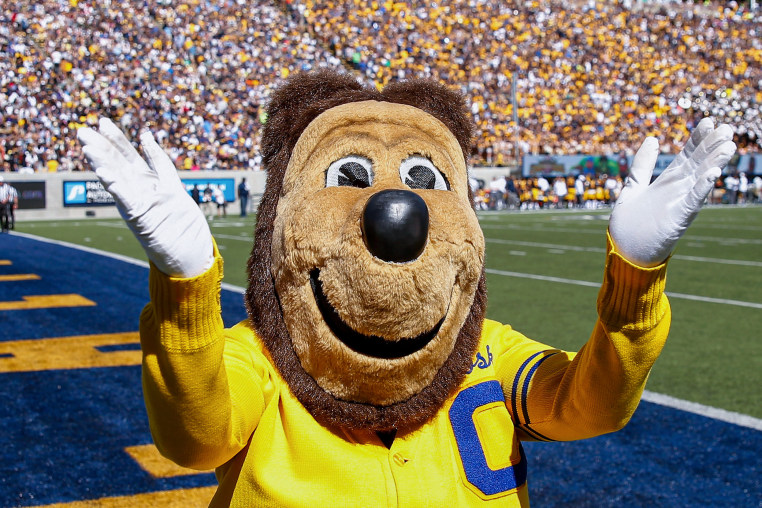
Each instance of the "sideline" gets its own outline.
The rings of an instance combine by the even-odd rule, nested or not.
[[[30,234],[13,231],[10,234],[38,241],[75,249],[90,253],[112,258],[121,261],[148,269],[149,263],[145,261],[114,253],[68,242],[46,238]],[[223,282],[221,284],[222,289],[243,294],[246,289]]]
[[[644,390],[641,400],[667,407],[695,414],[717,420],[757,430],[762,432],[762,420],[751,416],[680,399],[670,396]]]
[[[720,421],[762,431],[762,420],[751,416],[693,402],[645,390],[642,397],[644,401],[688,412]],[[49,239],[25,233],[12,232],[11,234],[43,242],[67,247],[108,257],[147,268],[149,266],[147,262],[125,256],[67,242]],[[600,283],[557,278],[487,269],[486,272],[501,275],[523,277],[555,282],[574,284],[591,287],[600,287]],[[222,288],[234,292],[241,294],[245,293],[245,288],[222,282]],[[753,304],[758,308],[762,308],[762,304]]]

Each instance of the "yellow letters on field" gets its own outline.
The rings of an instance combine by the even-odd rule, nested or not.
[[[139,343],[139,332],[128,332],[102,335],[92,335],[0,342],[0,373],[11,372],[23,372],[48,370],[139,365],[142,359],[140,349],[128,350],[101,351],[96,347]]]

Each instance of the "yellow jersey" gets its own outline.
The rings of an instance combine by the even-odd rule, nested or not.
[[[666,340],[671,316],[664,292],[665,265],[646,270],[633,266],[614,252],[609,244],[604,282],[598,297],[599,319],[587,344],[577,353],[562,352],[527,338],[510,327],[486,319],[470,372],[434,418],[419,427],[399,430],[389,449],[374,432],[325,427],[316,421],[294,397],[248,320],[224,330],[218,301],[223,262],[217,253],[214,267],[195,279],[171,279],[152,267],[150,277],[151,299],[141,317],[144,392],[152,433],[160,451],[179,464],[200,469],[216,468],[219,487],[210,506],[355,507],[528,506],[527,463],[520,440],[575,440],[617,430],[627,422],[637,406],[650,368]]]

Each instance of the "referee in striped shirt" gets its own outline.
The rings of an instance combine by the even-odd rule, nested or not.
[[[11,218],[13,213],[12,209],[15,205],[17,200],[17,193],[15,189],[5,182],[3,176],[0,174],[0,228],[3,233],[8,232],[9,228],[12,227],[12,222]]]

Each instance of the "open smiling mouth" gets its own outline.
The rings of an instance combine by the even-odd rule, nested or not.
[[[310,282],[317,305],[325,322],[331,331],[341,342],[354,351],[367,356],[386,359],[402,358],[424,348],[437,334],[444,320],[444,317],[430,330],[413,338],[406,338],[394,341],[387,340],[381,337],[361,334],[350,327],[339,317],[338,313],[329,302],[322,290],[322,284],[319,279],[320,269],[313,269],[310,273]]]

